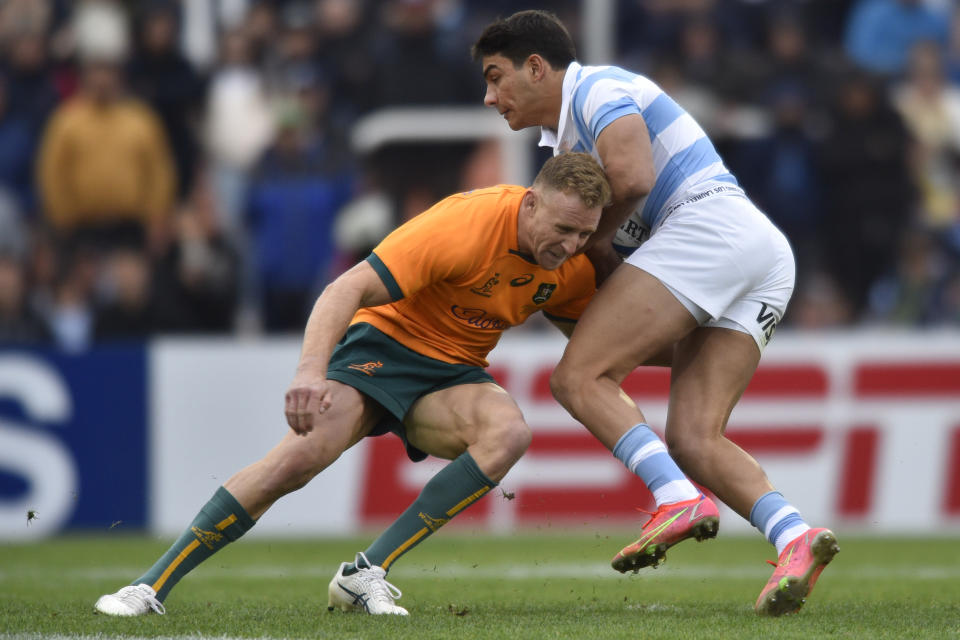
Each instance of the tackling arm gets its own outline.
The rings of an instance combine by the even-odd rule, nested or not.
[[[639,114],[630,114],[617,119],[604,128],[597,139],[596,146],[612,190],[612,202],[604,211],[597,230],[588,241],[586,253],[596,269],[598,286],[621,261],[612,247],[612,240],[618,228],[635,209],[641,199],[650,192],[655,182],[651,144],[648,131],[643,119]]]

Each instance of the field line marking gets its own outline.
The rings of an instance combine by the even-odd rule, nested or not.
[[[499,565],[450,565],[431,567],[408,565],[394,568],[390,573],[391,580],[430,578],[435,579],[493,579],[514,581],[551,578],[562,579],[628,579],[602,563],[590,564],[555,563],[537,566]],[[190,580],[218,580],[226,578],[277,579],[302,578],[328,580],[335,572],[335,566],[269,565],[258,564],[232,567],[201,567],[191,575]],[[928,580],[960,579],[960,567],[925,566],[884,567],[880,566],[834,567],[828,568],[829,574],[840,578]],[[690,567],[672,567],[665,565],[655,570],[642,570],[634,579],[738,579],[751,580],[769,577],[770,570],[758,564],[757,566],[731,567],[708,566]],[[113,567],[75,569],[0,569],[0,583],[18,581],[26,577],[42,577],[45,573],[60,580],[111,580],[126,581],[142,572],[143,567]]]

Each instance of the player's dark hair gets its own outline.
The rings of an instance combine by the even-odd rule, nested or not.
[[[609,204],[611,197],[611,188],[602,167],[590,154],[579,152],[568,152],[549,158],[541,169],[533,182],[533,186],[542,186],[566,193],[575,193],[587,207],[604,206]]]
[[[531,54],[538,54],[543,58],[556,70],[565,69],[576,57],[576,50],[572,39],[567,30],[554,13],[540,10],[526,10],[515,13],[505,19],[499,19],[487,26],[472,48],[472,56],[475,61],[480,61],[483,57],[500,54],[510,60],[515,68],[519,68]]]

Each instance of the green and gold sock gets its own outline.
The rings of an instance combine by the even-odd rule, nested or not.
[[[149,584],[157,593],[157,598],[162,602],[176,583],[191,570],[223,547],[239,538],[256,523],[231,494],[221,486],[197,515],[189,527],[170,548],[146,573],[130,584]]]
[[[486,476],[468,452],[461,455],[430,479],[417,498],[364,553],[372,565],[380,566],[387,570],[402,555],[421,542],[456,515],[479,499],[497,484]],[[344,572],[348,575],[356,569],[351,565]]]

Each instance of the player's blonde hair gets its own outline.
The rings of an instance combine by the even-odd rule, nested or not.
[[[611,200],[611,188],[602,168],[590,154],[579,152],[568,152],[550,158],[543,166],[534,180],[533,186],[542,186],[566,193],[575,193],[587,207],[606,206]]]

